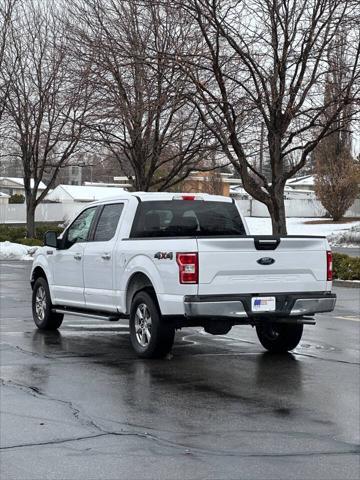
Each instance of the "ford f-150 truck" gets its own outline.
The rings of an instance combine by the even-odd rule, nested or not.
[[[55,232],[47,231],[44,241],[45,246],[37,250],[31,274],[33,317],[37,328],[52,330],[60,327],[64,314],[78,315],[113,320],[129,318],[131,344],[139,357],[152,358],[165,356],[172,348],[175,330],[183,327],[202,326],[207,333],[225,335],[236,324],[255,326],[260,343],[271,352],[284,352],[294,349],[301,339],[304,324],[314,324],[314,313],[333,311],[337,297],[331,293],[332,281],[332,255],[325,237],[305,236],[282,236],[250,235],[246,224],[235,202],[230,198],[203,194],[145,193],[123,193],[120,197],[87,204],[58,238]]]

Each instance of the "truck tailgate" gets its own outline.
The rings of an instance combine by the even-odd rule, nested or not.
[[[325,238],[319,237],[284,237],[279,239],[279,243],[275,249],[265,249],[277,242],[264,237],[242,237],[228,238],[198,238],[199,264],[199,295],[217,294],[297,292],[323,291],[327,290],[327,264],[326,253],[327,243]],[[255,244],[259,248],[266,248],[257,251]]]

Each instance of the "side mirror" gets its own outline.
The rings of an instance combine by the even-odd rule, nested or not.
[[[54,231],[47,231],[44,236],[44,245],[47,246],[55,248],[59,247],[58,246],[57,233]]]

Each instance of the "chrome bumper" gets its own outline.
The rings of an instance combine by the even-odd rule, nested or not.
[[[245,318],[248,316],[241,301],[223,301],[219,302],[184,302],[185,310],[185,315],[189,317],[201,317],[205,316],[212,317],[220,317],[241,318]]]
[[[307,315],[311,314],[318,313],[330,312],[334,310],[336,302],[336,298],[315,298],[311,299],[297,299],[294,304],[289,315],[294,316],[298,316]]]
[[[275,316],[279,317],[312,315],[318,313],[330,312],[334,310],[336,299],[336,295],[325,295],[317,297],[303,298],[299,296],[292,295],[289,301],[281,302],[281,306],[274,311],[268,312],[255,313],[251,311],[251,296],[247,296],[243,299],[229,300],[222,299],[206,300],[201,300],[198,296],[191,300],[191,297],[185,297],[184,307],[186,317],[206,317],[240,319],[263,316]],[[277,295],[265,294],[263,296],[273,296],[277,297]]]

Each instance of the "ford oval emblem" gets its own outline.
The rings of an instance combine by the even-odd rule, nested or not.
[[[258,263],[262,265],[270,265],[274,263],[276,261],[273,258],[269,257],[263,257],[259,259],[258,258],[257,263]]]

